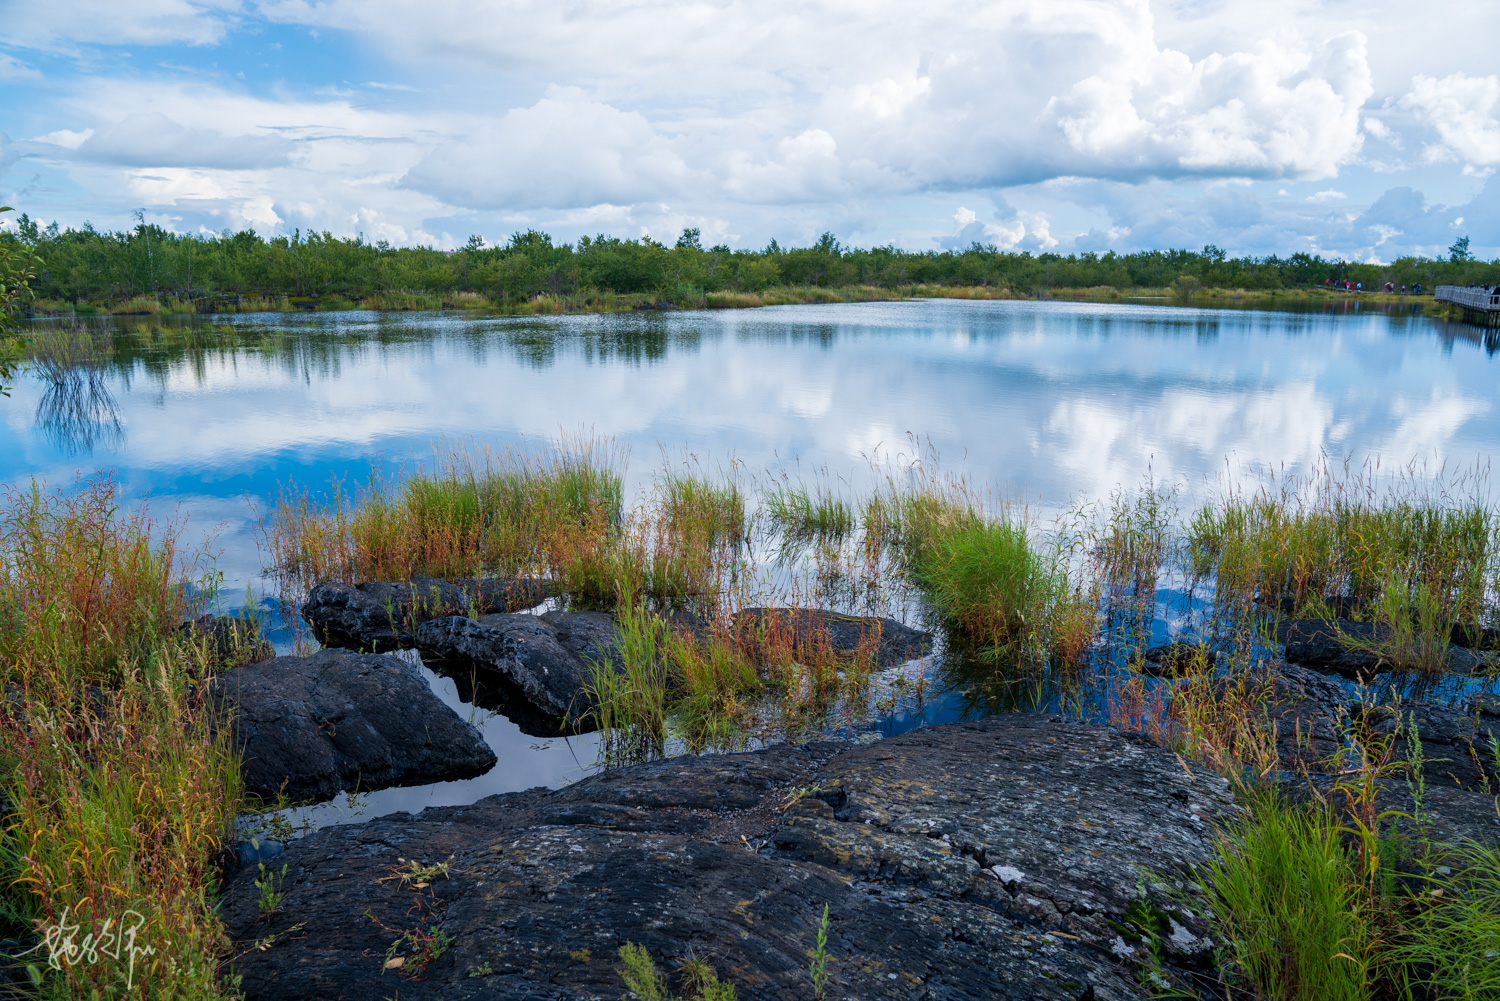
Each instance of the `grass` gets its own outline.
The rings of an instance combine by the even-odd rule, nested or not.
[[[1278,801],[1271,793],[1261,793],[1247,805],[1247,816],[1230,824],[1219,836],[1216,849],[1199,874],[1199,886],[1217,917],[1233,969],[1256,997],[1280,999],[1320,998],[1330,1001],[1359,1001],[1370,996],[1371,958],[1376,933],[1353,861],[1349,856],[1339,824],[1321,807],[1301,808]]]
[[[783,482],[770,489],[762,499],[762,513],[772,527],[794,546],[811,542],[838,543],[854,531],[857,521],[854,507],[841,497],[821,487],[810,490],[803,486]]]
[[[105,961],[49,965],[48,946],[28,958],[39,996],[50,998],[133,997],[213,998],[223,995],[221,959],[228,948],[210,896],[218,877],[217,861],[243,800],[238,761],[227,728],[196,680],[206,671],[205,651],[176,628],[204,604],[185,585],[199,575],[200,562],[177,548],[173,526],[154,525],[142,511],[122,512],[115,485],[100,477],[63,491],[45,491],[39,484],[6,493],[0,515],[0,668],[9,693],[0,717],[0,793],[9,806],[0,852],[4,883],[0,913],[13,936],[75,927],[74,938],[130,930],[135,947]]]

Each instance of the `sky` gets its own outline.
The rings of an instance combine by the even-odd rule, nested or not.
[[[172,231],[210,234],[250,228],[264,235],[313,231],[449,249],[476,235],[493,244],[532,227],[567,241],[598,233],[672,241],[685,227],[699,227],[704,245],[802,245],[829,230],[846,245],[938,249],[984,243],[1011,250],[1070,252],[1218,246],[1235,255],[1309,252],[1364,261],[1442,254],[1463,235],[1480,258],[1500,258],[1500,4],[1490,0],[1432,0],[1417,7],[1387,0],[756,0],[0,0],[0,202],[62,227],[129,228],[137,214]]]

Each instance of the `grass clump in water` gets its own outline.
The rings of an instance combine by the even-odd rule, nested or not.
[[[769,490],[762,499],[762,509],[770,524],[792,545],[803,545],[814,542],[825,543],[841,541],[856,529],[857,519],[853,506],[841,497],[823,488],[810,490],[801,485],[782,483]]]

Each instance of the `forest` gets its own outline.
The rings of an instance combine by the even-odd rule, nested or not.
[[[681,305],[704,305],[706,296],[788,289],[843,289],[859,287],[896,293],[917,286],[984,289],[1023,296],[1070,289],[1165,290],[1233,289],[1271,293],[1325,286],[1325,282],[1360,282],[1367,291],[1384,286],[1492,283],[1500,279],[1500,263],[1473,259],[1466,238],[1455,243],[1447,259],[1408,257],[1386,264],[1355,263],[1307,254],[1232,257],[1219,248],[1064,254],[1007,251],[976,243],[963,250],[910,251],[888,246],[848,248],[829,232],[808,247],[781,247],[774,239],[761,251],[702,245],[699,229],[686,229],[672,246],[648,238],[626,239],[602,235],[567,244],[534,229],[516,233],[500,246],[474,235],[460,248],[404,247],[317,232],[265,237],[250,230],[216,235],[175,233],[143,221],[129,231],[59,228],[22,215],[1,239],[36,261],[30,289],[35,309],[103,307],[142,301],[209,312],[251,300],[310,300],[318,303],[384,305],[384,297],[413,296],[515,305],[542,297],[562,299],[616,294]]]

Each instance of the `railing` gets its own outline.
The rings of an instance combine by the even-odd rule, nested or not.
[[[1500,295],[1493,294],[1489,289],[1464,287],[1449,285],[1438,285],[1434,290],[1434,298],[1438,301],[1449,302],[1470,309],[1485,311],[1500,311]]]

